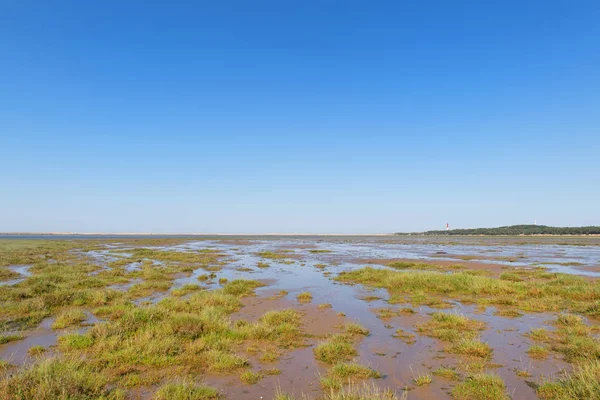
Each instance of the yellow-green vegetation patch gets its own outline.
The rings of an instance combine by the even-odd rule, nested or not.
[[[184,296],[190,293],[201,289],[199,285],[193,284],[187,284],[179,288],[175,289],[171,291],[171,295],[178,297]]]
[[[388,320],[394,317],[402,315],[409,315],[417,313],[411,307],[407,307],[400,308],[388,308],[376,309],[377,317],[383,320]]]
[[[515,368],[515,374],[520,377],[527,378],[525,377],[530,377],[532,376],[529,370],[525,369]]]
[[[395,331],[395,332],[393,336],[401,340],[410,345],[410,344],[414,344],[416,341],[415,335],[400,328]]]
[[[285,297],[288,293],[288,292],[284,290],[281,290],[276,293],[275,293],[271,296],[266,299],[273,300],[279,299]]]
[[[419,374],[413,377],[413,382],[416,386],[420,386],[429,385],[433,380],[432,375],[429,373],[422,373],[424,374]]]
[[[0,360],[0,372],[3,372],[11,368],[12,366],[10,363],[5,360]]]
[[[80,350],[88,348],[93,345],[93,339],[90,335],[86,334],[80,334],[77,333],[73,334],[69,334],[58,337],[58,343],[60,348],[65,351],[72,350]]]
[[[201,282],[206,282],[216,278],[217,275],[214,273],[210,273],[208,274],[202,274],[197,277],[197,280]]]
[[[515,282],[521,282],[525,279],[523,277],[517,274],[513,273],[509,273],[505,272],[506,273],[501,273],[499,277],[501,280],[505,280]]]
[[[431,319],[425,323],[415,325],[417,331],[425,335],[449,342],[456,342],[466,338],[469,339],[475,338],[480,332],[485,329],[485,324],[480,321],[470,319],[463,315],[455,313],[450,313],[436,312],[431,315]]]
[[[496,375],[490,374],[484,374],[482,373],[469,376],[466,380],[458,384],[452,389],[451,394],[452,398],[456,400],[508,400],[511,398],[507,395],[505,385],[501,378]]]
[[[512,309],[497,309],[493,315],[498,316],[510,318],[518,318],[523,316],[524,314],[516,310]]]
[[[68,399],[125,399],[124,393],[119,390],[108,388],[106,378],[91,366],[91,364],[80,360],[43,359],[28,367],[19,370],[10,376],[4,377],[0,382],[0,399],[43,400]]]
[[[551,331],[541,328],[530,331],[527,336],[536,341],[544,344],[544,346],[537,345],[530,348],[528,353],[531,357],[538,358],[545,358],[550,350],[563,354],[567,362],[574,362],[600,359],[600,341],[597,336],[595,327],[586,324],[580,316],[571,314],[560,314],[553,323],[557,330]]]
[[[399,398],[395,392],[389,389],[382,389],[375,385],[364,384],[352,384],[342,387],[338,390],[333,390],[325,394],[322,400],[406,400],[406,391]],[[300,397],[291,396],[280,391],[282,390],[277,388],[274,400],[311,400],[311,398],[304,395]]]
[[[260,372],[257,372],[248,370],[243,372],[240,375],[240,380],[245,383],[248,384],[255,384],[259,382],[264,376],[264,374]]]
[[[5,344],[14,341],[22,340],[24,337],[23,335],[17,334],[13,334],[9,335],[0,335],[0,345],[3,344]]]
[[[143,297],[151,295],[156,292],[164,292],[168,291],[171,287],[173,283],[170,281],[146,281],[134,285],[129,288],[128,292],[133,298]]]
[[[52,329],[64,329],[68,327],[76,325],[80,325],[82,322],[86,320],[87,316],[83,311],[74,309],[72,310],[67,310],[57,316],[55,320],[52,325]]]
[[[381,297],[372,295],[368,295],[368,296],[361,297],[361,299],[367,302],[370,302],[379,300],[383,299]]]
[[[249,296],[254,294],[254,290],[259,287],[265,286],[265,284],[261,282],[254,280],[237,279],[229,282],[223,286],[224,293],[229,294],[240,297]]]
[[[240,308],[241,304],[238,296],[227,293],[223,290],[194,292],[186,298],[171,296],[152,306],[138,306],[127,304],[102,307],[98,310],[108,321],[96,324],[84,335],[72,334],[59,337],[59,346],[62,351],[74,355],[84,354],[87,362],[98,367],[101,373],[116,380],[124,387],[134,387],[155,383],[179,373],[198,375],[204,373],[230,373],[249,367],[248,359],[236,351],[252,342],[260,349],[271,349],[278,358],[280,349],[304,346],[304,337],[301,331],[301,314],[291,309],[269,311],[252,323],[241,320],[233,322],[228,315]],[[234,293],[244,296],[248,291],[235,288]],[[248,284],[244,282],[238,287],[247,288]]]
[[[343,384],[353,383],[357,381],[372,378],[381,378],[382,375],[378,372],[369,367],[356,363],[350,363],[343,362],[335,364],[328,372],[327,376],[321,379],[321,384],[323,388],[337,390],[341,388]]]
[[[526,335],[532,339],[536,341],[540,341],[544,342],[549,340],[550,338],[549,332],[547,329],[543,328],[536,328],[527,333]]]
[[[0,281],[5,281],[15,279],[21,277],[21,275],[20,274],[9,269],[8,268],[0,267]]]
[[[450,346],[446,350],[450,353],[458,354],[466,356],[488,359],[492,354],[492,350],[488,343],[482,342],[478,339],[462,339],[455,342]]]
[[[214,250],[208,249],[197,251],[180,251],[162,250],[147,248],[136,248],[138,249],[128,250],[128,253],[131,253],[133,259],[148,259],[166,262],[173,262],[195,264],[199,264],[204,267],[208,266],[216,262],[223,255]]]
[[[190,381],[182,381],[180,382],[173,382],[165,384],[158,389],[153,398],[155,400],[215,400],[221,398],[220,394],[216,389],[202,385],[197,385]]]
[[[285,260],[289,255],[291,251],[280,251],[276,252],[266,251],[262,251],[264,252],[259,252],[255,254],[258,256],[264,258],[278,261],[283,260]]]
[[[592,316],[600,316],[600,282],[573,275],[559,274],[548,275],[546,271],[530,270],[520,272],[523,281],[517,282],[489,276],[473,275],[460,270],[450,274],[428,271],[405,271],[401,272],[388,269],[366,267],[361,269],[341,272],[336,279],[343,282],[364,284],[371,287],[388,289],[391,301],[403,301],[402,295],[428,295],[424,299],[440,296],[478,304],[511,307],[530,312],[555,311],[565,309]]]
[[[370,333],[368,329],[361,325],[356,322],[349,322],[344,325],[344,331],[349,334],[353,335],[357,335],[368,336]]]
[[[436,376],[437,376],[450,380],[454,381],[459,380],[460,376],[456,371],[454,368],[446,367],[440,367],[436,369],[431,372]]]
[[[40,345],[35,345],[31,347],[27,351],[30,356],[37,356],[41,355],[45,353],[47,349]]]
[[[590,360],[574,366],[573,371],[569,372],[563,372],[561,376],[555,381],[548,381],[538,386],[536,391],[538,396],[543,399],[554,400],[591,399],[600,399],[600,360]]]
[[[386,264],[386,265],[395,269],[404,270],[412,270],[435,271],[456,271],[465,268],[461,265],[449,265],[445,266],[439,265],[412,262],[394,261]]]
[[[539,359],[544,359],[548,357],[549,351],[546,347],[535,345],[533,346],[532,346],[527,350],[527,354],[532,358]]]
[[[269,268],[270,266],[270,264],[263,262],[258,262],[257,265],[258,268]]]
[[[329,303],[321,303],[323,304],[319,304],[317,308],[320,309],[325,309],[332,308],[332,305]]]
[[[296,297],[298,301],[302,303],[306,303],[311,302],[313,297],[311,293],[309,292],[303,292],[299,294]]]
[[[261,371],[266,375],[272,376],[279,375],[281,374],[281,370],[277,368],[273,368],[269,369],[265,369]]]
[[[347,361],[357,355],[357,352],[351,339],[348,335],[338,334],[330,337],[326,340],[318,344],[313,350],[316,359],[331,364],[335,364],[343,361]]]

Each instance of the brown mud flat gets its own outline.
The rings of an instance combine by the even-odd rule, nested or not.
[[[236,354],[247,357],[249,366],[232,372],[196,373],[193,378],[218,390],[225,399],[274,399],[276,390],[295,396],[307,395],[318,400],[330,391],[322,387],[321,379],[329,376],[334,364],[317,360],[314,349],[333,335],[345,334],[345,324],[356,323],[368,330],[368,334],[355,336],[350,341],[356,353],[346,359],[377,370],[382,376],[365,382],[395,391],[399,397],[405,390],[408,399],[453,399],[452,389],[472,375],[481,372],[495,374],[504,382],[506,395],[514,399],[537,399],[536,386],[546,381],[556,379],[563,370],[571,370],[576,363],[567,361],[565,354],[533,339],[529,333],[536,329],[544,329],[551,334],[558,329],[555,322],[561,311],[527,312],[513,308],[476,304],[477,295],[470,301],[459,301],[445,294],[416,296],[408,291],[406,302],[400,301],[384,288],[368,284],[353,284],[336,279],[341,274],[362,269],[369,264],[400,273],[400,269],[386,268],[390,263],[418,263],[440,267],[439,272],[453,274],[458,263],[462,270],[474,270],[494,279],[512,269],[510,265],[494,263],[495,256],[488,257],[490,262],[460,259],[461,255],[449,255],[451,259],[386,257],[388,248],[379,246],[388,239],[339,238],[332,241],[307,239],[245,239],[190,240],[169,240],[153,239],[132,244],[130,240],[98,241],[87,244],[93,249],[78,250],[46,256],[39,262],[35,255],[27,256],[36,262],[29,276],[14,285],[0,286],[0,301],[6,310],[18,309],[18,302],[11,303],[11,299],[30,295],[29,288],[34,287],[43,294],[36,301],[57,299],[42,292],[51,289],[39,284],[46,268],[55,274],[57,259],[67,275],[75,268],[80,268],[81,279],[89,279],[101,290],[110,290],[119,305],[130,302],[135,309],[145,310],[163,300],[184,302],[196,293],[218,290],[234,290],[227,284],[241,279],[258,282],[252,292],[240,296],[241,308],[227,316],[234,323],[242,321],[253,324],[269,311],[292,309],[301,315],[302,344],[291,347],[245,341],[236,348]],[[42,357],[65,357],[57,344],[59,337],[72,333],[83,333],[105,321],[92,313],[103,307],[72,304],[44,309],[46,316],[35,327],[22,329],[5,328],[1,335],[23,334],[24,338],[0,344],[0,360],[15,365],[0,374],[4,380],[35,362],[38,358],[27,353],[34,345],[48,349]],[[423,329],[438,314],[457,315],[482,324],[482,329],[472,334],[473,339],[488,345],[491,351],[485,357],[454,352],[452,347],[456,343]],[[117,262],[128,250],[141,245],[153,247],[165,252],[213,255],[206,249],[217,250],[219,256],[195,263],[162,257],[160,263],[148,263],[139,270],[126,270]],[[72,309],[84,310],[87,320],[64,329],[51,329],[59,314]],[[152,384],[125,388],[129,399],[151,399],[165,380]],[[534,238],[484,238],[487,245],[501,246],[505,243],[527,246]],[[565,238],[551,238],[550,247],[558,263],[564,262],[563,252],[574,251],[570,248],[562,249],[557,241]],[[534,357],[527,351],[537,345],[551,348],[545,358]],[[592,315],[584,317],[584,323],[599,332],[600,321]],[[251,371],[261,376],[256,382],[243,382],[240,374]],[[278,356],[267,361],[263,358],[264,346],[271,346]],[[441,368],[455,372],[455,380],[435,374]],[[427,250],[432,254],[450,251],[450,247],[440,249],[436,241],[435,247]],[[588,346],[600,346],[600,340],[594,333]],[[2,311],[0,323],[16,316]],[[593,262],[573,270],[594,270]],[[419,384],[418,377],[430,377],[430,383]],[[534,271],[537,263],[518,267]],[[405,238],[392,238],[406,246],[410,244]],[[430,302],[430,297],[443,298],[443,302]],[[93,255],[93,266],[84,264]],[[592,278],[581,277],[587,282],[597,282]],[[99,301],[111,302],[98,294]],[[577,242],[570,237],[568,247]],[[457,238],[443,238],[448,242]]]

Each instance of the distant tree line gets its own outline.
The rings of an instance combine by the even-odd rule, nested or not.
[[[541,225],[515,225],[492,228],[454,229],[450,230],[434,230],[410,235],[492,235],[490,236],[499,235],[600,235],[600,226],[568,227],[556,227]],[[399,235],[406,235],[406,233],[396,233]]]

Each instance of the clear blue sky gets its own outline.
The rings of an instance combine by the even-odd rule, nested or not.
[[[537,221],[552,225],[600,225],[600,2],[596,1],[251,1],[18,1],[0,2],[0,231],[157,232],[326,232],[355,233],[409,231],[442,228],[447,221],[454,227],[494,226]]]

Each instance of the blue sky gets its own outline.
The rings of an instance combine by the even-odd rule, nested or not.
[[[0,231],[281,233],[368,233],[438,229],[448,222],[456,228],[539,222],[551,225],[600,225],[600,23],[599,1],[410,2],[326,1],[117,2],[37,1],[1,1],[0,7]]]

